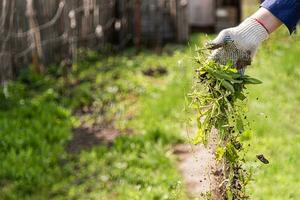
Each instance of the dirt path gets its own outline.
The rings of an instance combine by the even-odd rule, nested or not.
[[[179,157],[178,167],[183,176],[186,187],[189,193],[190,199],[195,199],[206,200],[211,194],[211,199],[216,200],[222,200],[223,193],[223,189],[219,187],[223,180],[223,171],[221,163],[217,162],[215,158],[214,151],[216,147],[216,132],[211,139],[207,148],[203,145],[199,145],[185,144],[177,145],[174,150],[175,154]]]

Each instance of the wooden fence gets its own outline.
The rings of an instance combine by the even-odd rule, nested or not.
[[[136,43],[138,48],[141,44],[148,44],[161,45],[167,41],[185,42],[188,37],[188,26],[186,14],[186,0],[0,0],[0,59],[1,63],[0,68],[0,81],[2,82],[13,77],[22,67],[32,64],[38,72],[43,72],[48,64],[60,62],[63,59],[67,58],[72,60],[76,60],[76,52],[79,47],[85,47],[97,50],[109,46],[119,49],[131,43]]]

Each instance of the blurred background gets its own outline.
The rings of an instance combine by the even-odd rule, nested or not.
[[[209,32],[217,32],[224,28],[236,25],[241,21],[241,1],[235,0],[219,0],[213,1],[209,0],[152,0],[148,1],[138,0],[129,0],[125,1],[111,0],[106,1],[94,0],[76,0],[66,1],[60,0],[18,1],[14,1],[3,0],[0,6],[2,18],[1,19],[1,58],[3,65],[1,73],[2,81],[7,77],[11,77],[18,72],[21,66],[33,63],[37,71],[43,71],[46,65],[62,62],[62,60],[69,62],[76,60],[77,54],[77,49],[83,47],[95,50],[117,51],[133,45],[139,49],[142,45],[156,48],[160,48],[168,42],[183,43],[187,42],[192,31],[198,30]]]
[[[201,46],[222,29],[238,25],[241,20],[259,8],[259,1],[219,0],[0,0],[0,83],[0,199],[98,199],[102,200],[153,199],[190,199],[190,187],[185,183],[183,173],[179,168],[181,161],[175,147],[189,142],[192,127],[186,127],[186,123],[192,115],[184,110],[188,104],[186,96],[192,86],[194,69],[198,66],[193,62],[195,45]],[[300,99],[298,79],[300,74],[299,60],[300,46],[300,37],[297,33],[290,36],[286,28],[282,27],[258,51],[253,66],[246,72],[264,81],[262,85],[249,87],[248,111],[253,133],[248,142],[251,147],[246,155],[248,165],[253,169],[253,180],[248,187],[249,194],[255,199],[300,199],[300,182],[299,167],[300,140],[299,107]],[[270,159],[270,165],[264,166],[256,161],[255,155],[262,153]],[[191,170],[198,165],[190,165]]]

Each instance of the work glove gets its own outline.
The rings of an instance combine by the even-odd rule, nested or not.
[[[239,72],[243,74],[247,66],[251,64],[252,59],[259,45],[265,40],[269,37],[269,33],[265,27],[255,19],[251,18],[247,18],[244,22],[242,22],[239,26],[223,30],[219,34],[213,41],[207,43],[207,48],[213,50],[209,58],[219,63],[224,65],[228,63],[228,62],[232,62],[233,66],[239,70]]]

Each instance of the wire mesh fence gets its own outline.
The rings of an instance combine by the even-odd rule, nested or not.
[[[69,59],[76,62],[77,49],[81,47],[96,49],[105,49],[109,47],[113,49],[120,49],[131,43],[139,43],[160,45],[165,41],[182,41],[187,40],[188,26],[185,14],[186,1],[182,0],[75,0],[0,0],[0,59],[1,63],[0,70],[0,78],[1,82],[11,78],[23,67],[31,63],[38,72],[43,72],[48,64],[60,62],[64,59]]]

